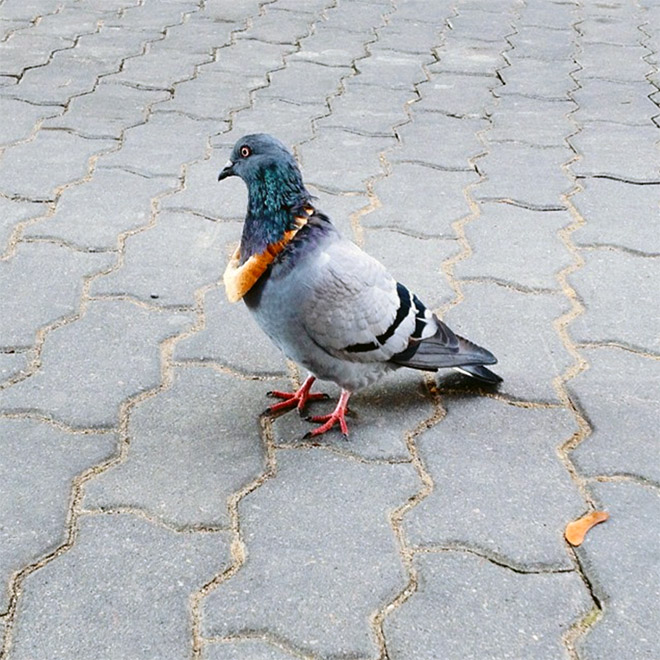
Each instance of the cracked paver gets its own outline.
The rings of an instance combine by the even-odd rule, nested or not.
[[[660,224],[660,9],[656,1],[538,0],[309,0],[86,0],[0,0],[0,465],[0,660],[285,660],[378,660],[651,657],[659,645],[657,419],[660,408],[657,292]],[[228,304],[220,278],[241,232],[247,193],[239,179],[216,183],[232,145],[243,133],[270,132],[294,149],[318,206],[348,235],[383,262],[458,332],[494,351],[504,383],[494,391],[447,371],[436,376],[404,369],[351,398],[349,442],[336,433],[316,442],[302,439],[310,424],[294,412],[277,418],[262,414],[269,390],[294,387],[305,375],[272,347],[242,304]],[[565,523],[597,508],[611,513],[576,550],[563,540]],[[309,411],[326,411],[333,402],[314,401]],[[318,389],[336,397],[338,388],[321,382]]]

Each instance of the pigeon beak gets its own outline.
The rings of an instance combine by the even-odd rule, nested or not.
[[[234,163],[230,160],[228,160],[224,167],[219,174],[218,181],[220,181],[226,178],[231,176],[235,176],[235,171],[234,173],[233,167]]]

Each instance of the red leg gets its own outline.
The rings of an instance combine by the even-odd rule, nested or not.
[[[327,415],[312,416],[308,417],[308,421],[317,422],[322,422],[322,425],[308,432],[304,437],[309,438],[323,434],[332,428],[335,424],[339,424],[341,431],[345,438],[348,438],[348,430],[345,418],[350,392],[342,389],[341,395],[334,411]]]
[[[281,412],[296,407],[301,414],[308,401],[328,398],[328,395],[321,393],[309,393],[312,385],[316,379],[313,375],[309,375],[305,380],[300,388],[296,392],[271,391],[267,393],[270,396],[283,399],[280,403],[273,404],[267,408],[266,412],[270,413]]]

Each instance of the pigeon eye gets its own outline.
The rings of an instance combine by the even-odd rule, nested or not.
[[[245,145],[240,148],[240,155],[242,158],[246,158],[250,156],[251,152],[250,148]]]

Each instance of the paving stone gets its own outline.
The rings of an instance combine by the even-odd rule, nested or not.
[[[382,173],[378,154],[396,145],[396,138],[367,137],[335,129],[320,130],[314,140],[303,145],[300,149],[302,156],[302,165],[305,181],[332,192],[364,192],[367,179]]]
[[[0,175],[0,190],[7,195],[28,198],[38,201],[50,200],[54,198],[59,187],[83,178],[88,172],[90,158],[112,148],[115,143],[108,140],[87,140],[64,131],[39,131],[34,140],[11,147],[3,153]]]
[[[112,434],[76,434],[66,433],[47,424],[28,419],[0,419],[0,433],[4,441],[0,444],[0,474],[3,484],[12,486],[3,488],[3,505],[0,509],[0,582],[4,585],[0,591],[0,611],[5,611],[9,604],[9,588],[12,575],[53,551],[67,540],[67,524],[73,478],[83,471],[111,457],[116,450],[116,437]]]
[[[572,568],[572,562],[566,550],[563,533],[566,522],[580,516],[586,505],[557,455],[557,448],[577,431],[574,416],[562,409],[525,409],[481,397],[445,395],[442,403],[447,409],[447,417],[417,440],[418,449],[435,485],[433,492],[406,515],[404,522],[407,537],[414,546],[468,547],[525,570]]]
[[[494,42],[501,42],[503,46],[507,44],[504,40],[506,36],[515,32],[510,18],[502,17],[496,21],[490,20],[486,21],[480,12],[468,12],[462,13],[459,8],[457,15],[452,15],[447,19],[447,23],[452,31],[462,39],[479,41]]]
[[[418,87],[421,98],[413,107],[415,114],[424,111],[439,112],[455,116],[482,117],[488,112],[493,103],[493,99],[490,90],[499,85],[499,81],[487,77],[446,73],[433,75],[429,82],[422,84]]]
[[[546,101],[514,95],[510,95],[500,99],[493,122],[493,128],[487,133],[488,142],[522,142],[544,147],[551,147],[563,144],[564,138],[573,131],[573,125],[567,117],[568,113],[575,110],[575,104],[571,102]]]
[[[22,32],[16,32],[5,42],[0,43],[0,75],[19,76],[27,69],[31,67],[39,67],[48,63],[54,51],[72,47],[73,43],[71,39],[63,39],[53,35],[33,35]]]
[[[19,605],[11,656],[17,660],[39,657],[102,657],[106,658],[183,657],[188,654],[190,645],[189,596],[222,570],[229,560],[228,540],[225,533],[179,534],[128,514],[113,516],[82,516],[77,541],[71,549],[27,578]],[[67,605],[53,609],[52,603]]]
[[[8,242],[17,224],[44,215],[47,210],[47,206],[43,204],[26,201],[13,200],[0,195],[0,255],[4,253],[7,247]]]
[[[551,61],[572,60],[575,48],[574,41],[576,37],[575,32],[569,28],[561,30],[554,29],[550,30],[542,27],[530,26],[518,27],[517,33],[509,36],[509,40],[515,49],[507,54],[515,62],[519,59],[527,58]]]
[[[505,379],[498,391],[521,400],[557,402],[558,398],[552,383],[554,378],[563,373],[574,362],[552,327],[553,321],[567,312],[570,307],[564,296],[552,294],[535,294],[523,293],[490,283],[463,283],[461,287],[466,299],[448,312],[444,319],[454,331],[493,352],[500,362],[493,368]]]
[[[374,35],[373,30],[385,23],[384,16],[389,15],[392,9],[391,5],[377,2],[355,2],[328,9],[326,13],[329,22],[339,28],[352,32],[368,33],[369,41],[373,40]]]
[[[4,119],[0,126],[0,146],[5,146],[17,141],[29,137],[40,121],[47,117],[56,115],[62,112],[63,108],[59,106],[46,106],[40,105],[36,106],[17,99],[5,98],[0,98],[0,114]]]
[[[238,22],[245,21],[247,17],[258,13],[262,3],[260,0],[241,0],[228,4],[222,0],[208,0],[200,12],[193,16],[205,17],[209,17],[217,21],[234,21]],[[236,27],[242,27],[242,24]]]
[[[97,168],[91,180],[82,185],[65,189],[59,200],[54,215],[27,228],[25,232],[26,236],[61,240],[86,250],[96,251],[117,249],[117,239],[121,233],[147,225],[151,216],[151,203],[153,199],[177,187],[178,183],[175,179],[157,178],[151,179],[120,170]]]
[[[657,605],[660,594],[660,546],[657,542],[657,521],[660,515],[660,500],[657,490],[630,483],[602,483],[593,485],[593,490],[600,502],[600,506],[609,512],[610,520],[592,530],[578,551],[589,572],[595,591],[604,602],[604,615],[579,642],[579,649],[589,658],[601,659],[619,657],[652,658],[660,645],[660,631],[652,624],[657,614]]]
[[[13,377],[18,375],[26,370],[28,362],[26,352],[0,352],[0,384],[8,380]]]
[[[16,87],[12,89],[12,95],[29,102],[35,103],[64,104],[74,96],[92,91],[100,75],[112,73],[119,65],[114,62],[102,63],[98,61],[76,59],[69,54],[73,51],[67,50],[57,54],[47,66],[34,68],[27,70]]]
[[[324,447],[329,447],[338,453],[370,460],[409,462],[410,457],[406,442],[406,436],[434,414],[432,403],[418,371],[402,369],[387,376],[380,382],[354,394],[350,400],[350,409],[348,418],[349,434],[348,442],[339,432],[329,433],[318,442]],[[294,412],[275,418],[272,426],[275,444],[294,446],[302,441],[303,437],[314,425]],[[310,403],[304,414],[322,414],[332,410],[339,395],[339,388],[327,382],[320,381],[314,391],[327,393],[333,401]],[[284,389],[291,389],[289,384]]]
[[[240,379],[204,368],[175,369],[174,382],[168,390],[136,407],[131,414],[128,431],[131,438],[130,452],[126,461],[94,479],[86,488],[85,507],[95,509],[137,508],[181,529],[201,526],[228,527],[230,522],[227,506],[228,497],[258,477],[265,469],[264,447],[260,435],[259,417],[267,391],[273,384]]]
[[[270,71],[281,68],[283,64],[282,59],[284,54],[295,52],[295,47],[288,47],[277,44],[272,44],[250,40],[238,40],[237,42],[219,50],[214,61],[203,65],[199,69],[202,73],[207,69],[214,71],[224,71],[236,73],[241,76],[263,75],[265,71]],[[254,57],[257,48],[259,55],[258,59]]]
[[[514,66],[502,68],[499,73],[504,82],[504,86],[494,88],[494,93],[498,96],[505,96],[510,93],[545,100],[558,100],[562,101],[568,99],[568,91],[577,86],[570,75],[575,69],[575,63],[571,61],[550,61],[526,59],[515,60]],[[538,84],[541,79],[543,84]]]
[[[222,276],[229,254],[227,243],[235,234],[235,227],[225,223],[212,223],[198,216],[186,213],[161,212],[154,227],[129,237],[126,242],[124,263],[121,268],[95,280],[90,291],[91,295],[128,295],[158,306],[194,306],[194,292],[202,286],[216,281]]]
[[[312,119],[324,115],[329,111],[326,104],[305,104],[297,105],[285,100],[261,97],[259,89],[254,95],[253,103],[249,111],[237,113],[232,121],[232,130],[215,136],[210,141],[213,147],[222,149],[223,165],[226,161],[235,142],[244,135],[261,132],[269,131],[290,148],[297,144],[313,137]]]
[[[616,46],[608,44],[590,44],[585,46],[579,56],[579,62],[582,68],[575,76],[580,81],[587,80],[592,78],[628,82],[641,81],[649,71],[649,64],[642,59],[648,52],[640,46]]]
[[[461,250],[455,240],[444,240],[433,238],[421,238],[407,235],[397,231],[385,229],[375,229],[366,231],[364,250],[383,263],[396,280],[401,282],[413,292],[431,309],[435,309],[449,302],[456,295],[444,276],[441,266],[444,261]]]
[[[369,46],[370,56],[355,62],[360,75],[350,80],[352,84],[359,85],[369,85],[391,90],[399,89],[413,92],[412,101],[418,98],[414,94],[415,84],[428,80],[422,65],[427,65],[434,61],[430,55],[426,58],[420,58],[418,54],[411,54],[378,48],[378,43]],[[370,99],[372,92],[368,91],[367,95]],[[433,43],[429,41],[429,50]]]
[[[571,168],[578,176],[606,176],[639,183],[660,182],[660,150],[657,146],[658,129],[650,126],[643,127],[614,124],[592,124],[582,127],[580,133],[571,138],[571,142],[582,156],[580,160],[572,164]],[[626,144],[626,150],[621,149],[621,144]]]
[[[612,245],[653,254],[660,254],[660,185],[637,185],[600,178],[590,178],[581,181],[582,191],[570,199],[587,222],[572,234],[572,240],[577,245],[589,246],[594,245]]]
[[[369,205],[368,195],[352,194],[345,195],[337,194],[331,194],[320,190],[312,185],[307,185],[308,190],[314,197],[315,207],[325,213],[344,236],[355,242],[360,242],[360,230],[362,230],[362,220],[368,217],[362,214]],[[359,228],[356,236],[355,227]]]
[[[161,90],[167,90],[172,88],[174,84],[192,78],[195,72],[195,66],[211,59],[210,55],[203,55],[164,49],[157,51],[152,47],[147,53],[139,57],[126,60],[120,72],[115,74],[108,79],[111,81],[134,85],[144,89]]]
[[[263,75],[238,79],[235,74],[224,72],[215,72],[207,70],[203,75],[199,75],[194,79],[180,83],[176,88],[174,95],[170,100],[160,104],[154,109],[158,112],[167,112],[176,111],[195,118],[213,120],[217,125],[216,130],[222,130],[218,118],[227,116],[233,108],[247,107],[250,102],[250,91],[266,84]],[[218,90],[223,90],[222,94],[218,94]]]
[[[63,3],[61,10],[44,17],[33,26],[30,30],[29,37],[44,35],[54,35],[59,37],[73,40],[80,35],[84,33],[93,32],[97,27],[99,16],[97,11],[92,11],[88,10],[83,6],[65,6]]]
[[[586,307],[585,312],[573,321],[569,329],[571,335],[576,341],[591,342],[603,342],[612,341],[654,352],[660,352],[660,337],[655,323],[657,304],[657,283],[660,276],[660,264],[657,259],[640,257],[620,252],[596,250],[592,252],[584,253],[585,265],[568,278]]]
[[[127,30],[146,31],[153,29],[161,31],[168,27],[172,27],[184,21],[186,15],[193,14],[200,11],[200,6],[192,0],[185,2],[178,0],[174,2],[160,2],[158,11],[154,11],[154,5],[138,5],[122,15],[112,19],[106,18],[103,24],[113,27],[121,27]]]
[[[591,602],[580,578],[574,573],[546,574],[519,574],[475,556],[461,553],[443,553],[415,557],[415,565],[419,571],[420,585],[417,592],[385,620],[385,633],[390,657],[396,660],[413,657],[419,660],[430,660],[438,657],[498,660],[523,658],[552,659],[566,656],[562,638],[575,620],[589,611]]]
[[[457,278],[490,278],[499,282],[530,289],[554,290],[560,288],[555,274],[572,263],[573,259],[557,235],[559,230],[573,221],[568,211],[535,211],[506,204],[484,203],[481,207],[481,214],[475,221],[466,224],[464,230],[473,253],[466,259],[457,263],[454,271]],[[500,257],[504,254],[508,255],[504,262]]]
[[[578,20],[576,13],[577,5],[563,2],[563,0],[556,1],[530,3],[521,14],[520,19],[520,26],[539,26],[550,30],[569,29]]]
[[[346,31],[336,26],[336,22],[332,18],[333,14],[327,12],[330,19],[326,22],[317,22],[313,33],[302,42],[302,47],[299,51],[291,53],[287,59],[290,64],[296,61],[306,61],[330,67],[337,66],[350,66],[355,59],[365,55],[365,42],[369,35]]]
[[[486,201],[506,201],[536,210],[558,210],[564,207],[562,196],[574,187],[562,167],[575,154],[567,147],[539,147],[518,143],[490,144],[487,155],[478,161],[477,166],[485,176],[485,181],[473,189],[472,194],[475,199]]]
[[[570,381],[568,386],[586,414],[592,429],[591,434],[572,452],[572,458],[581,474],[588,476],[626,474],[636,475],[660,485],[660,468],[656,461],[649,461],[649,457],[658,454],[660,440],[655,432],[654,409],[660,389],[660,366],[657,361],[617,349],[604,347],[582,352],[590,367]]]
[[[581,43],[588,44],[590,49],[593,43],[597,45],[638,46],[640,39],[640,32],[638,28],[638,21],[624,20],[609,16],[602,16],[598,17],[586,18],[580,22]],[[608,64],[603,63],[605,67]]]
[[[361,224],[367,227],[389,227],[403,231],[412,235],[454,239],[456,235],[451,227],[452,223],[469,214],[470,210],[464,193],[465,187],[480,180],[475,172],[445,171],[411,163],[397,163],[393,168],[391,175],[375,183],[374,190],[382,205],[374,211],[361,217]]]
[[[473,41],[457,39],[455,40],[447,39],[443,45],[433,49],[439,59],[437,63],[430,65],[427,69],[433,73],[451,73],[488,76],[495,76],[495,72],[500,68],[505,66],[505,62],[500,52],[500,46],[494,46],[486,42],[474,40]]]
[[[91,302],[81,320],[57,329],[46,338],[41,355],[41,368],[35,374],[0,393],[0,411],[37,411],[44,415],[55,418],[73,426],[87,428],[116,426],[119,406],[126,398],[154,387],[161,383],[159,342],[188,328],[191,320],[182,314],[163,314],[151,312],[127,302],[119,301]]]
[[[223,287],[219,286],[206,294],[204,304],[206,324],[204,329],[178,342],[174,354],[175,360],[186,361],[211,361],[227,367],[240,373],[261,376],[272,376],[286,374],[286,367],[283,355],[270,341],[257,324],[243,304],[231,304],[227,301]]]
[[[405,107],[407,102],[411,97],[413,92],[404,90],[391,90],[375,87],[368,92],[369,100],[374,104],[372,112],[364,113],[364,92],[358,84],[349,87],[345,92],[331,101],[331,113],[317,121],[316,126],[324,128],[338,128],[369,136],[394,136],[393,126],[400,123],[406,119]]]
[[[376,42],[378,49],[425,56],[425,60],[430,54],[432,47],[441,43],[440,35],[443,29],[443,21],[436,22],[418,21],[398,21],[393,24],[388,24],[380,30]],[[424,11],[418,11],[419,15],[425,14],[430,5],[426,4]],[[443,12],[444,16],[450,13],[452,9],[448,8]]]
[[[166,37],[158,42],[158,50],[169,50],[187,53],[196,53],[202,55],[209,54],[214,50],[230,42],[232,31],[242,26],[230,20],[223,22],[216,20],[211,16],[196,13],[191,15],[189,20],[184,23],[168,29]]]
[[[0,262],[0,289],[13,294],[0,297],[0,346],[6,348],[28,348],[34,344],[37,330],[45,325],[76,313],[80,305],[84,277],[108,268],[115,260],[113,256],[75,252],[55,244],[38,243],[21,245],[11,260]],[[54,272],[58,272],[58,278],[53,277]]]
[[[422,5],[416,2],[403,3],[398,7],[394,17],[400,20],[404,20],[420,24],[429,23],[436,26],[443,25],[448,16],[453,15],[452,4],[446,0],[443,0],[435,3],[425,3]]]
[[[488,122],[484,119],[452,117],[440,114],[421,113],[415,117],[413,122],[400,126],[397,130],[403,146],[387,156],[391,162],[418,162],[436,166],[442,169],[458,171],[473,171],[469,159],[484,151],[483,143],[479,139],[477,133],[488,127]],[[443,136],[438,142],[438,135]]]
[[[573,118],[581,125],[594,121],[611,122],[640,126],[651,126],[651,117],[657,114],[658,108],[648,96],[648,83],[639,81],[631,82],[621,82],[595,79],[584,82],[582,87],[571,94],[578,105],[578,110],[573,114]]]
[[[101,62],[106,63],[113,62],[113,72],[118,72],[120,66],[124,66],[124,60],[141,57],[146,45],[163,37],[160,30],[144,30],[137,32],[124,29],[118,26],[108,26],[102,23],[100,29],[92,34],[84,34],[77,40],[75,49],[68,51],[70,56],[74,58]]]
[[[152,116],[148,123],[126,130],[122,149],[103,158],[102,165],[106,167],[121,167],[146,176],[178,176],[182,165],[203,156],[208,136],[218,129],[218,122],[194,120],[178,113],[159,113]]]
[[[370,656],[376,651],[370,634],[369,616],[392,597],[407,583],[386,513],[403,502],[418,489],[418,479],[412,466],[404,464],[369,465],[334,455],[324,450],[282,450],[277,453],[277,478],[268,481],[241,501],[239,509],[243,534],[248,551],[247,563],[233,578],[210,593],[203,603],[203,634],[230,636],[253,630],[266,631],[299,647],[326,657],[331,655]],[[323,474],[323,479],[309,478],[315,474]]]
[[[248,657],[251,660],[291,660],[295,657],[286,653],[281,649],[261,641],[254,641],[251,639],[245,639],[226,642],[208,644],[202,653],[202,660],[243,660]]]
[[[300,103],[321,105],[319,114],[327,113],[326,98],[339,90],[340,80],[349,75],[352,71],[350,67],[329,67],[306,61],[295,61],[290,63],[284,68],[272,72],[270,84],[259,91],[261,98],[274,98],[287,100],[293,103]]]
[[[151,105],[169,98],[165,91],[154,91],[140,90],[123,85],[109,84],[100,84],[93,93],[81,96],[72,99],[65,113],[45,122],[46,128],[60,128],[72,130],[85,137],[119,139],[126,128],[145,121],[147,112]]]
[[[282,44],[290,44],[294,45],[311,32],[314,19],[307,14],[290,11],[278,11],[276,6],[267,9],[265,15],[260,16],[254,23],[248,31],[235,33],[238,40],[247,39]]]
[[[21,21],[26,21],[30,22],[38,16],[42,16],[57,11],[61,6],[61,0],[24,0],[6,0],[3,4],[3,18]]]

